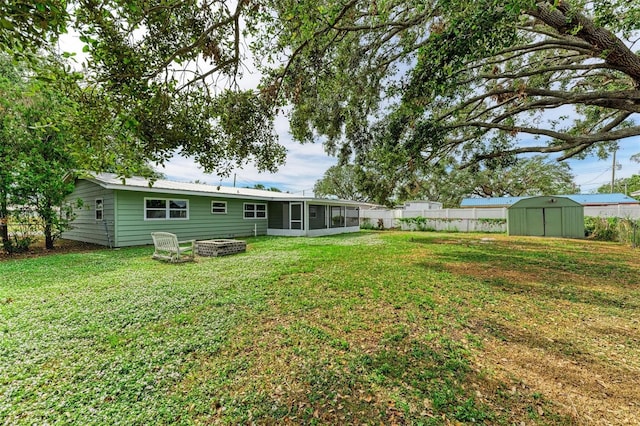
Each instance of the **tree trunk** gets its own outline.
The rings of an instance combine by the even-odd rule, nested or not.
[[[5,194],[2,194],[0,201],[0,238],[2,243],[2,247],[6,250],[9,244],[8,221],[8,205]]]
[[[47,250],[53,250],[54,248],[54,239],[52,233],[52,227],[51,222],[47,221],[44,228],[45,240],[45,246]]]
[[[53,236],[55,211],[53,209],[50,202],[47,200],[45,200],[41,208],[39,208],[39,213],[40,217],[44,222],[44,226],[45,246],[47,250],[54,250],[54,238]]]
[[[8,225],[7,218],[5,217],[0,217],[0,238],[2,243],[2,247],[6,249],[9,243]]]

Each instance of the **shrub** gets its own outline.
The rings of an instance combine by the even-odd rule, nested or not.
[[[426,231],[435,231],[435,228],[428,228],[426,224],[427,218],[420,216],[417,217],[403,218],[398,219],[400,223],[406,225],[409,230]]]
[[[361,221],[360,225],[360,229],[370,230],[375,229],[375,227],[372,223],[370,218],[362,218]]]
[[[26,210],[25,211],[17,210],[11,213],[10,220],[8,221],[9,233],[9,239],[3,243],[4,250],[9,253],[19,253],[26,252],[34,241],[38,239],[38,231],[40,224],[30,211]]]
[[[606,217],[585,217],[585,236],[592,239],[600,241],[610,241],[626,243],[630,243],[637,247],[640,237],[640,232],[638,232],[639,221],[628,218]]]

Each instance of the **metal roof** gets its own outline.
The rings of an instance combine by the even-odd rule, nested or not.
[[[605,205],[628,204],[640,204],[638,200],[620,193],[614,193],[612,194],[580,194],[558,195],[552,195],[555,197],[565,197],[570,199],[583,205]],[[461,202],[461,207],[507,207],[521,200],[529,197],[494,197],[492,198],[464,198]]]
[[[122,178],[112,173],[101,173],[99,174],[80,178],[93,182],[107,189],[111,189],[142,192],[163,193],[222,197],[233,198],[247,198],[268,201],[315,201],[327,204],[348,204],[359,205],[360,203],[354,201],[308,197],[287,193],[255,189],[218,186],[203,184],[178,182],[160,179],[152,182],[146,178],[138,177]]]
[[[461,202],[460,207],[504,207],[509,206],[526,197],[492,197],[490,198],[464,198]]]

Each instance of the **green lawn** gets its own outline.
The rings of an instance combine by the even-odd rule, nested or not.
[[[370,232],[323,238],[250,238],[247,253],[219,258],[199,258],[194,263],[166,264],[151,260],[152,247],[61,254],[0,262],[0,424],[74,423],[79,424],[382,424],[601,424],[640,424],[640,252],[618,244],[568,240],[525,238],[475,234]]]

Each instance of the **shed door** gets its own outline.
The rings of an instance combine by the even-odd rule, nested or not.
[[[544,208],[544,235],[552,237],[562,237],[562,208]]]
[[[538,236],[545,236],[544,217],[544,209],[540,208],[530,208],[526,210],[526,228],[525,235]]]

